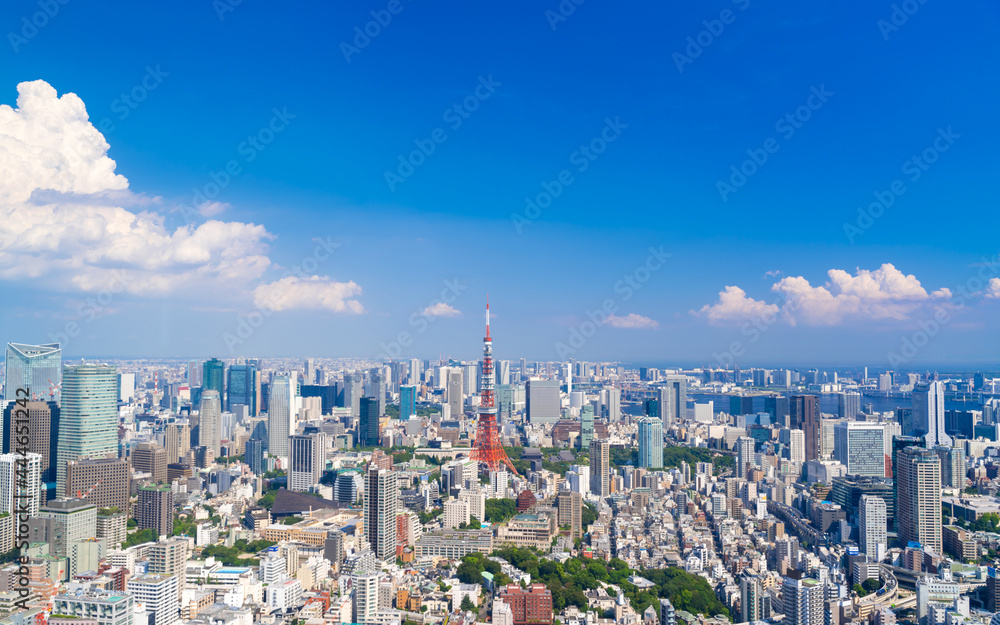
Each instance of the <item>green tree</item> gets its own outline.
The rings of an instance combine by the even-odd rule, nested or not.
[[[873,592],[877,590],[881,587],[879,579],[874,578],[870,578],[865,580],[862,584],[863,589],[868,593]]]
[[[475,605],[472,602],[469,595],[465,594],[459,608],[463,611],[472,611],[475,609]]]
[[[478,518],[474,516],[470,516],[470,521],[467,528],[475,530],[483,528],[482,527],[481,523]]]

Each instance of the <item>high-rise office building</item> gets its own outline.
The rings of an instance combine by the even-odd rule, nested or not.
[[[798,429],[782,428],[779,432],[779,442],[786,447],[787,452],[784,456],[792,462],[801,464],[805,462],[805,436],[803,431]]]
[[[931,449],[937,454],[940,459],[941,465],[941,475],[942,487],[948,488],[965,489],[966,475],[965,455],[962,447],[950,447],[939,445]]]
[[[15,516],[26,510],[29,516],[37,516],[41,499],[41,455],[29,452],[25,455],[14,453],[0,455],[0,513],[8,513]]]
[[[37,401],[59,401],[62,378],[61,346],[57,343],[38,345],[8,343],[6,351],[5,391],[4,396],[5,400],[27,399]],[[25,389],[30,393],[27,397],[17,393],[18,389]]]
[[[253,417],[258,415],[257,394],[258,374],[255,364],[237,364],[230,366],[228,371],[227,400],[226,405],[228,411],[233,411],[235,405],[244,405],[248,407],[249,415]]]
[[[399,390],[400,396],[400,404],[399,419],[405,421],[416,415],[416,405],[417,387],[414,385],[401,385]]]
[[[354,373],[344,373],[343,406],[351,409],[351,416],[355,417],[359,416],[360,410],[360,401],[363,395],[361,380],[359,379],[359,375]]]
[[[133,468],[138,472],[149,473],[153,482],[160,484],[167,482],[167,455],[166,450],[153,443],[141,443],[132,450],[131,459]]]
[[[879,561],[888,547],[887,538],[886,503],[880,496],[862,494],[859,503],[860,547],[861,551],[874,561]]]
[[[173,507],[174,499],[171,487],[166,485],[148,485],[141,487],[138,491],[138,501],[135,516],[139,529],[145,529],[150,528],[155,529],[160,536],[168,536],[173,530]]]
[[[211,389],[202,392],[199,414],[200,422],[199,444],[212,450],[215,457],[219,457],[221,453],[221,422],[222,418],[221,407],[221,400],[218,391]]]
[[[659,401],[660,407],[660,416],[664,429],[668,430],[676,423],[686,418],[687,414],[687,378],[682,375],[667,375],[664,384],[660,389]]]
[[[736,443],[736,477],[742,479],[747,479],[749,469],[754,463],[755,440],[750,437],[738,437]]]
[[[364,528],[367,539],[377,558],[383,560],[394,560],[396,556],[396,514],[398,506],[398,491],[397,476],[395,472],[370,466],[365,479],[364,516]]]
[[[463,394],[463,371],[457,368],[447,370],[446,399],[453,419],[460,419],[464,413]]]
[[[595,421],[594,409],[592,405],[587,405],[582,408],[580,413],[581,429],[579,444],[579,449],[589,449],[589,446],[594,437],[594,419]]]
[[[822,625],[824,620],[823,600],[824,602],[823,586],[818,580],[811,578],[805,578],[799,570],[792,570],[787,572],[782,586],[784,625]]]
[[[610,465],[610,446],[608,442],[594,439],[591,443],[589,451],[591,490],[594,494],[602,498],[610,495],[609,471]]]
[[[557,497],[558,524],[561,526],[569,525],[571,529],[571,538],[575,539],[582,537],[582,497],[580,493],[569,491],[561,491]]]
[[[819,427],[820,417],[818,395],[792,395],[789,399],[789,417],[792,429],[801,429],[805,436],[805,457],[807,461],[819,459]]]
[[[606,392],[606,399],[602,400],[605,415],[610,423],[614,423],[621,419],[621,389],[612,387],[602,391],[602,394]]]
[[[385,411],[387,387],[385,372],[382,367],[376,367],[369,370],[369,382],[370,392],[368,396],[373,397],[377,400],[378,417],[385,415]]]
[[[895,513],[898,520],[897,529],[900,540],[905,544],[911,541],[915,541],[938,554],[942,554],[941,507],[941,465],[939,457],[933,451],[920,447],[908,447],[897,452],[898,465],[896,471],[897,503]]]
[[[556,380],[532,380],[527,381],[526,388],[526,412],[529,423],[536,424],[554,423],[561,417],[560,404],[560,394],[559,385]]]
[[[41,479],[43,483],[55,482],[55,451],[58,441],[58,429],[59,409],[55,401],[29,401],[22,408],[12,403],[5,412],[2,432],[7,438],[2,445],[4,453],[17,453],[21,448],[26,448],[27,452],[39,454],[41,458]],[[23,425],[27,425],[27,433],[23,432]],[[27,445],[19,444],[23,442],[27,435]],[[19,428],[22,432],[19,436],[17,432]]]
[[[861,413],[861,394],[857,392],[843,392],[838,395],[839,402],[838,405],[838,417],[841,419],[855,420]]]
[[[56,456],[56,470],[57,492],[61,495],[65,493],[65,468],[68,461],[84,457],[104,457],[109,454],[118,455],[118,437],[117,380],[114,366],[94,365],[80,365],[65,368],[63,379],[62,395]]]
[[[122,402],[127,403],[131,401],[135,394],[135,373],[119,373],[117,376],[117,388],[118,400]]]
[[[358,445],[362,447],[378,446],[379,442],[379,424],[378,405],[376,398],[370,397],[364,397],[360,399],[360,409],[358,431]]]
[[[945,391],[943,382],[935,380],[918,382],[914,387],[912,395],[913,407],[912,417],[914,430],[924,437],[928,448],[938,445],[952,446],[952,438],[946,433],[945,404],[944,399]]]
[[[898,529],[900,518],[898,512],[900,508],[899,495],[899,453],[907,447],[919,447],[923,445],[923,439],[915,436],[907,436],[897,435],[892,437],[891,444],[891,465],[894,479],[893,484],[893,514],[894,526],[898,535]]]
[[[220,398],[225,397],[225,389],[224,385],[225,377],[225,364],[216,357],[204,362],[202,372],[202,392],[212,389],[218,391]]]
[[[642,467],[659,469],[663,467],[663,449],[664,445],[663,434],[663,424],[660,419],[652,417],[643,417],[638,420],[638,464]]]
[[[66,468],[66,488],[69,495],[86,494],[86,500],[100,509],[115,508],[122,512],[127,512],[130,492],[130,484],[131,476],[127,459],[111,456],[103,458],[80,459],[68,462]]]
[[[297,434],[290,437],[290,467],[288,479],[288,489],[295,491],[307,491],[309,487],[320,482],[326,463],[326,435],[316,427],[306,427],[302,434]]]
[[[884,429],[881,424],[855,421],[843,421],[836,424],[834,428],[834,458],[846,467],[848,475],[863,475],[881,477],[886,475],[885,458]]]
[[[288,375],[281,374],[274,376],[269,387],[268,414],[268,431],[269,441],[268,450],[270,455],[287,458],[289,454],[289,435],[293,431],[292,424],[294,413],[295,394],[297,386],[294,380]]]
[[[245,460],[251,471],[256,475],[262,475],[267,469],[264,460],[264,454],[263,441],[255,438],[247,439],[245,450]]]

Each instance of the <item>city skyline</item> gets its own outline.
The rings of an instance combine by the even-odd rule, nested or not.
[[[723,2],[731,22],[694,7],[644,7],[640,18],[620,7],[588,5],[567,17],[525,3],[503,7],[408,7],[362,46],[353,39],[374,18],[360,7],[325,7],[276,17],[262,7],[128,8],[103,16],[55,17],[29,38],[13,29],[0,75],[0,147],[12,155],[1,187],[0,278],[12,299],[0,316],[12,342],[61,343],[67,356],[295,355],[319,351],[338,357],[475,357],[468,337],[481,326],[480,301],[493,294],[495,328],[507,338],[504,350],[533,359],[708,363],[729,361],[751,364],[798,363],[822,353],[827,364],[984,365],[997,361],[991,346],[1000,335],[1000,252],[988,237],[971,236],[967,219],[950,219],[952,207],[971,207],[976,232],[995,229],[998,192],[983,171],[1000,132],[991,108],[998,87],[986,80],[998,53],[985,43],[998,17],[985,1],[951,12],[929,4],[905,24],[886,27],[892,7],[856,6],[848,16],[827,5],[799,7],[789,22],[782,8]],[[958,24],[970,27],[963,41],[941,51],[924,44]],[[637,33],[610,46],[593,46],[593,33],[628,24]],[[239,45],[261,28],[275,32],[275,51]],[[32,2],[15,2],[3,9],[12,25],[38,10]],[[490,33],[450,28],[452,22],[505,24]],[[164,25],[139,40],[129,34],[134,20]],[[94,31],[106,34],[108,57],[85,45]],[[436,35],[464,51],[460,58],[429,42]],[[595,317],[609,319],[580,341]],[[218,46],[242,50],[235,63]],[[755,66],[752,78],[734,67]]]

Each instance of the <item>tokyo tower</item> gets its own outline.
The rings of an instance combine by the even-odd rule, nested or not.
[[[514,474],[518,473],[500,443],[494,387],[494,374],[492,354],[492,340],[490,335],[489,314],[489,306],[487,298],[486,317],[486,334],[484,340],[484,348],[482,366],[481,395],[477,428],[471,458],[481,464],[487,465],[489,471],[498,471],[502,465],[506,465]]]

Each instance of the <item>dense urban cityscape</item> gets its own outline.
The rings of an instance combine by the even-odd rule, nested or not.
[[[995,623],[1000,591],[995,565],[1000,534],[1000,376],[879,371],[630,368],[617,363],[494,361],[488,313],[481,361],[388,361],[237,359],[63,363],[60,345],[7,343],[0,487],[0,605],[4,623],[70,625],[206,625],[487,622],[503,625],[711,625],[767,621],[801,625]],[[872,400],[899,404],[894,410],[876,409]]]

